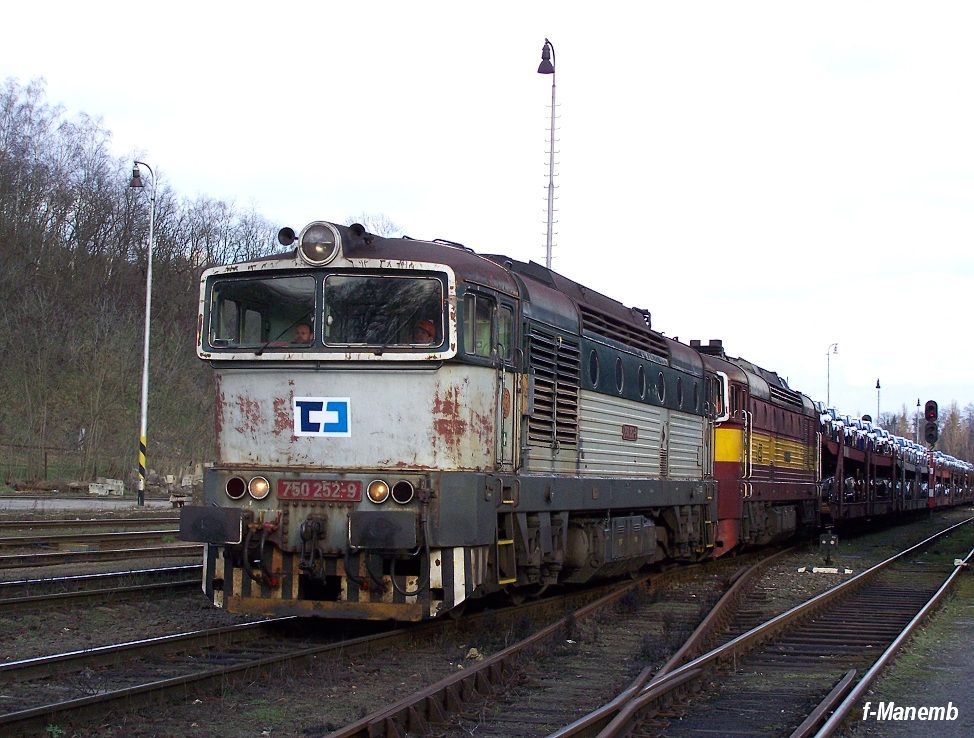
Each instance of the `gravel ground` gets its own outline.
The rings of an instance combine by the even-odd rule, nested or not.
[[[210,688],[188,695],[184,702],[153,709],[135,710],[106,718],[101,726],[50,725],[45,735],[66,738],[77,736],[148,738],[178,736],[321,736],[421,687],[465,667],[471,649],[486,655],[513,642],[534,624],[502,629],[488,625],[470,626],[460,622],[432,641],[419,639],[397,652],[379,652],[369,657],[329,657],[225,685],[222,690]],[[211,607],[201,593],[191,592],[139,602],[130,601],[77,611],[71,608],[52,609],[38,615],[16,615],[3,619],[3,655],[8,660],[187,630],[231,624],[243,620]],[[971,513],[957,511],[862,537],[841,539],[832,564],[856,573],[894,553],[902,539],[920,539],[925,531],[943,527],[944,520],[960,520]],[[852,575],[843,573],[829,574],[798,573],[798,568],[825,565],[820,555],[805,552],[790,555],[764,575],[762,588],[781,610]],[[544,654],[540,654],[533,668],[545,669]]]

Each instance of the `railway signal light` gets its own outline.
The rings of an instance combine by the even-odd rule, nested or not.
[[[924,412],[925,421],[924,436],[927,443],[932,446],[936,443],[939,437],[939,431],[937,421],[939,415],[937,401],[929,400],[925,403]]]

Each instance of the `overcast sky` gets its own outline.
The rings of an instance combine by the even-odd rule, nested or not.
[[[536,74],[545,37],[556,46],[557,89],[555,270],[626,304],[651,309],[654,328],[683,340],[721,338],[727,350],[776,371],[813,398],[825,400],[828,346],[839,343],[831,362],[830,400],[844,412],[875,414],[879,378],[883,412],[915,407],[917,399],[971,403],[974,348],[968,323],[974,282],[973,4],[932,2],[452,3],[54,2],[35,0],[5,7],[0,77],[47,80],[47,101],[101,118],[117,155],[144,158],[180,196],[223,199],[297,230],[315,218],[343,222],[356,213],[382,213],[413,237],[452,239],[480,251],[544,262],[551,77]]]

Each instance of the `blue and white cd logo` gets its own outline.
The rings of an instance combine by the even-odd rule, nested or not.
[[[350,437],[351,433],[350,398],[328,397],[295,397],[293,406],[294,414],[294,436]]]

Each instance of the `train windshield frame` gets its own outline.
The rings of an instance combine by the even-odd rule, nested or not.
[[[294,270],[245,274],[224,272],[208,275],[201,301],[200,353],[225,357],[300,358],[383,358],[406,358],[451,352],[455,327],[449,323],[449,296],[456,293],[451,276],[437,271],[350,269],[331,269],[312,272]]]

